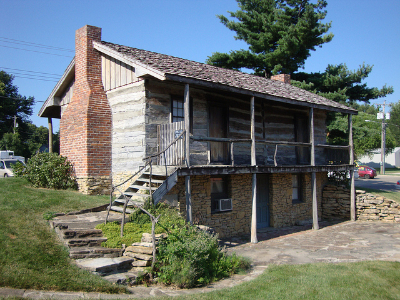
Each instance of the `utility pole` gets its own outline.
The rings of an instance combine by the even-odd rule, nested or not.
[[[14,115],[14,121],[13,134],[17,133],[16,132],[17,123],[16,122],[17,117],[18,116]]]
[[[382,125],[381,144],[381,161],[380,172],[383,176],[385,173],[385,159],[386,139],[386,128],[387,124],[385,121],[385,120],[390,118],[388,115],[388,118],[386,116],[385,110],[386,104],[386,99],[383,104],[375,104],[378,106],[382,106],[382,117],[379,117],[379,112],[378,115],[377,119],[382,119]]]

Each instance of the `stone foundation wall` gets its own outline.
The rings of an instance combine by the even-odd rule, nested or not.
[[[369,221],[376,221],[393,222],[400,223],[400,204],[392,200],[386,199],[385,197],[377,196],[371,194],[364,191],[358,190],[356,193],[356,206],[357,210],[356,212],[358,220]]]
[[[229,176],[229,184],[228,189],[232,203],[232,211],[215,213],[211,213],[211,189],[210,180],[211,176],[207,175],[201,176],[191,176],[192,200],[192,206],[193,220],[194,224],[205,225],[211,227],[218,233],[220,238],[250,234],[251,214],[251,198],[252,178],[251,174],[238,174]],[[186,218],[185,177],[179,177],[178,182],[168,194],[171,195],[177,194],[179,202],[179,209],[182,215]]]
[[[312,223],[312,201],[311,178],[311,174],[303,174],[303,184],[302,197],[303,201],[298,203],[293,203],[292,198],[292,173],[286,173],[284,174],[271,174],[270,179],[270,226],[276,228],[297,225],[302,225],[308,223]],[[321,199],[322,193],[322,189],[327,180],[326,174],[322,173],[316,173],[317,181],[317,199]],[[318,216],[321,216],[321,210],[320,201],[318,201]]]
[[[77,180],[78,186],[81,193],[89,195],[105,195],[110,193],[111,183],[111,178],[108,176],[97,176],[99,177],[95,177],[77,178]]]
[[[343,186],[328,185],[323,189],[322,206],[322,219],[326,220],[345,219],[350,219],[350,190]]]
[[[357,220],[370,221],[379,221],[400,223],[400,204],[395,201],[379,196],[374,195],[361,190],[356,190],[356,216]],[[329,185],[324,188],[322,204],[323,215],[323,219],[329,220],[336,219],[350,219],[350,190],[342,186],[337,186]]]
[[[211,186],[210,182],[211,176],[207,175],[199,176],[191,176],[193,223],[204,225],[211,227],[218,233],[221,238],[250,234],[251,220],[252,194],[252,174],[236,174],[228,176],[229,186],[228,185],[229,196],[232,200],[233,210],[228,212],[211,213]],[[312,207],[311,174],[304,174],[303,202],[299,203],[292,203],[292,174],[271,174],[269,178],[269,193],[270,227],[281,227],[312,222]],[[179,202],[178,206],[182,216],[186,217],[185,177],[179,177],[177,183],[168,194],[170,196],[176,196]],[[323,186],[326,182],[326,174],[320,173],[317,176],[317,198],[321,199]],[[319,206],[319,216],[321,213],[321,207]]]

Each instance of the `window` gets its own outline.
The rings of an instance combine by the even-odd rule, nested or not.
[[[172,99],[172,121],[173,123],[176,122],[184,121],[184,103],[183,99]]]
[[[302,178],[301,174],[292,174],[292,202],[293,204],[302,202],[303,201],[302,192]]]
[[[184,121],[184,98],[180,96],[172,96],[171,99],[171,119],[172,123]],[[189,100],[189,105],[190,125],[190,133],[193,133],[193,100],[191,97]]]
[[[211,212],[213,213],[225,211],[231,211],[232,209],[231,199],[229,199],[228,186],[228,177],[224,176],[219,176],[221,177],[212,177],[210,181],[211,181]]]

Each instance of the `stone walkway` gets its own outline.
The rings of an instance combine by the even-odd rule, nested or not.
[[[351,262],[369,260],[379,260],[400,261],[400,223],[366,222],[357,221],[340,223],[335,225],[321,224],[323,228],[317,231],[311,230],[306,227],[293,227],[280,230],[268,230],[258,235],[260,242],[256,244],[247,243],[239,239],[226,243],[228,253],[235,253],[251,258],[254,264],[251,272],[245,275],[236,275],[228,279],[222,280],[206,287],[188,290],[180,290],[163,287],[138,287],[130,288],[132,295],[113,295],[94,293],[37,291],[0,288],[0,297],[15,297],[35,299],[117,299],[139,298],[161,296],[173,296],[207,292],[218,289],[228,288],[253,279],[259,275],[271,264],[297,264],[327,262],[331,263],[344,262]]]

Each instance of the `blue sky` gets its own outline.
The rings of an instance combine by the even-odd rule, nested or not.
[[[79,0],[60,1],[56,0],[0,0],[1,13],[0,24],[0,68],[10,73],[19,72],[21,77],[21,70],[57,74],[61,75],[72,58],[73,52],[33,47],[26,45],[11,43],[9,39],[74,50],[75,30],[87,24],[102,27],[102,39],[106,41],[139,48],[201,62],[215,51],[226,52],[237,49],[247,48],[245,43],[233,39],[234,33],[229,30],[216,19],[217,14],[228,15],[226,11],[236,11],[238,7],[235,0],[133,0],[129,1]],[[304,71],[309,72],[323,71],[330,64],[346,63],[349,69],[354,70],[364,63],[374,66],[372,72],[365,82],[371,87],[381,87],[386,84],[394,87],[395,93],[384,98],[372,101],[371,103],[392,103],[400,100],[400,59],[400,0],[328,0],[326,22],[332,21],[331,31],[335,36],[331,42],[311,53],[311,57],[306,61]],[[36,117],[41,105],[51,92],[56,82],[15,77],[14,84],[19,87],[20,94],[27,96],[34,96],[37,102],[31,119],[33,124],[47,126],[47,119]],[[14,49],[20,48],[49,53],[56,55]],[[58,130],[58,121],[54,121],[55,130]]]

